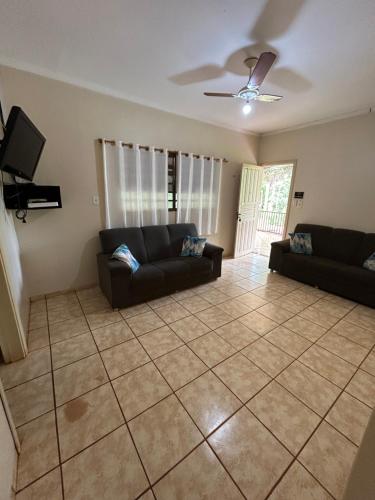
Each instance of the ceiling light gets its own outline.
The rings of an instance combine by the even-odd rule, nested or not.
[[[247,103],[243,106],[242,110],[245,115],[249,114],[251,112],[251,108],[252,109],[250,104],[248,103]]]

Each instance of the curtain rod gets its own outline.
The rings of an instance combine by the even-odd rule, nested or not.
[[[107,144],[116,145],[116,141],[114,140],[108,140],[106,139],[104,140],[100,138],[99,137],[98,141],[101,145],[104,141],[106,145]],[[122,147],[126,147],[133,148],[133,143],[129,143],[121,142],[120,140],[120,144]],[[147,150],[147,151],[151,148],[148,146],[139,145],[139,149]],[[164,148],[154,148],[155,151],[162,153],[164,152]],[[193,154],[194,159],[195,158],[200,158],[201,155]],[[175,154],[179,153],[176,151],[168,150],[168,152]],[[222,158],[223,163],[228,163],[228,159]],[[208,160],[212,158],[207,156],[203,156],[203,158]],[[185,156],[189,156],[189,153],[184,153],[180,153]],[[218,161],[221,159],[219,158],[214,158],[214,161]]]

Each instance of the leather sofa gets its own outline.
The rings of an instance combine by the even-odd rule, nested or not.
[[[97,255],[98,270],[100,287],[113,308],[121,308],[157,298],[168,294],[211,281],[221,276],[221,268],[223,248],[206,243],[202,257],[180,257],[184,236],[198,236],[195,224],[172,224],[141,227],[106,229],[99,232],[102,252]],[[113,252],[122,243],[126,244],[131,252],[141,265],[133,275],[125,263],[111,258]]]
[[[375,234],[345,229],[338,229],[326,226],[307,224],[297,224],[295,232],[311,233],[312,239],[313,255],[309,256],[290,252],[290,239],[272,243],[269,264],[269,268],[291,278],[320,288],[324,290],[375,308],[375,272],[362,267],[364,262],[375,250]]]

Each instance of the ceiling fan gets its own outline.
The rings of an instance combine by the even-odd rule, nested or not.
[[[266,102],[274,102],[282,99],[282,96],[267,94],[261,94],[259,88],[265,78],[276,58],[275,54],[271,52],[264,52],[258,57],[251,57],[246,59],[244,63],[250,70],[249,80],[246,86],[242,88],[236,93],[226,93],[204,92],[204,95],[212,97],[227,97],[240,98],[246,102],[243,108],[244,114],[248,114],[251,110],[251,107],[248,101],[255,100]]]

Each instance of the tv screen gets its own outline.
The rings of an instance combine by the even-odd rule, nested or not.
[[[31,181],[32,180],[46,140],[20,107],[13,106],[10,112],[6,125],[4,137],[0,149],[0,169],[17,176]]]

